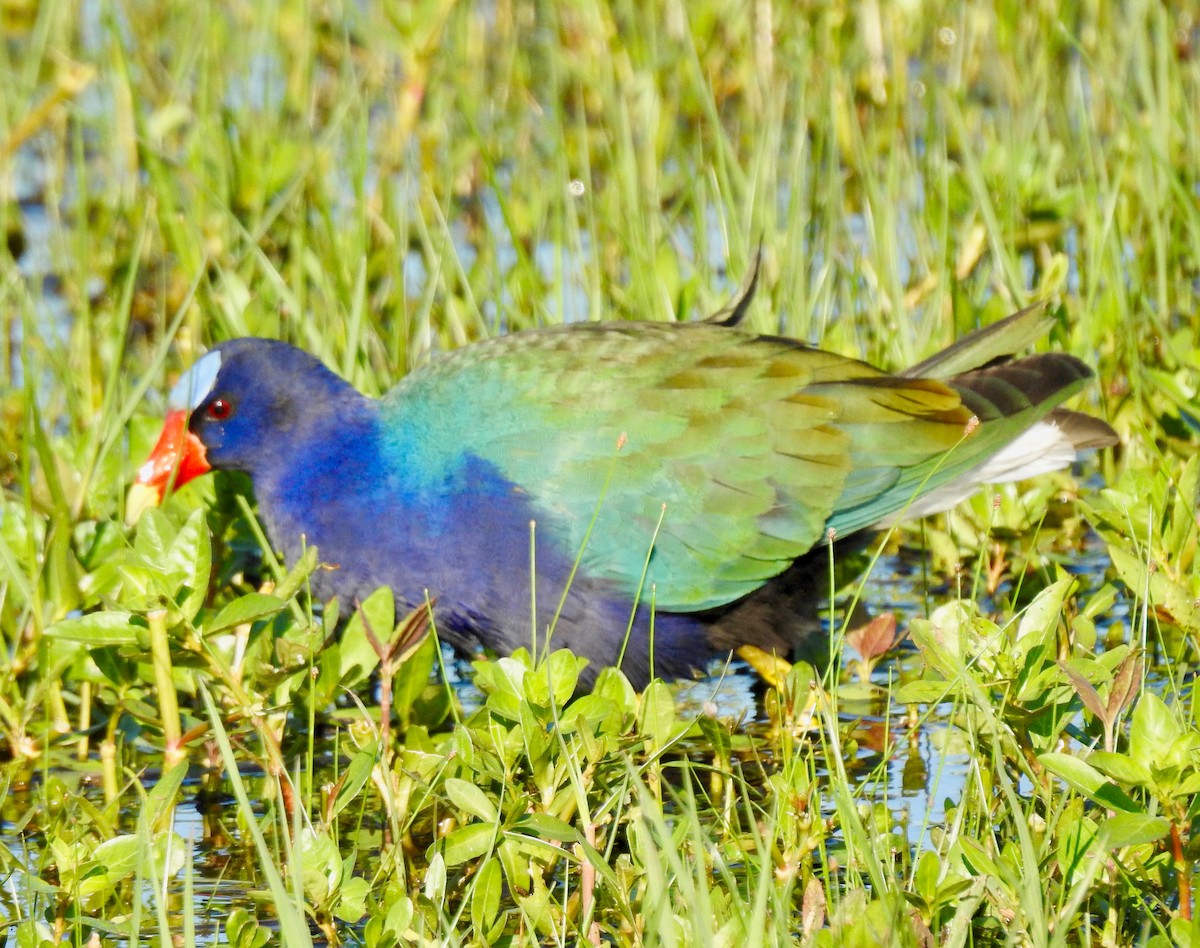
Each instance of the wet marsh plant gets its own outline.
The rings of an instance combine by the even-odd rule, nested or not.
[[[0,812],[4,821],[2,909],[15,944],[77,943],[496,944],[1194,944],[1197,783],[1197,504],[1200,235],[1194,120],[1200,112],[1200,20],[1187,4],[879,4],[465,3],[81,4],[9,3],[0,17],[0,444]],[[298,342],[368,393],[379,393],[431,353],[511,330],[584,318],[689,319],[723,305],[761,242],[764,266],[750,324],[892,368],[911,363],[1036,298],[1061,302],[1043,346],[1084,356],[1102,381],[1089,406],[1116,426],[1124,444],[1087,467],[988,492],[884,540],[864,586],[850,563],[828,577],[823,663],[780,667],[771,686],[734,667],[698,684],[633,688],[616,672],[576,696],[573,656],[457,663],[428,638],[402,663],[404,617],[380,599],[317,609],[308,593],[315,556],[288,572],[274,558],[240,479],[191,485],[130,529],[123,495],[161,420],[161,393],[216,340],[247,333]],[[902,638],[844,631],[855,605],[894,615]]]

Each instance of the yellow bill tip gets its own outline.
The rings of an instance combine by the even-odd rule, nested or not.
[[[147,508],[157,506],[162,502],[159,488],[136,481],[130,488],[127,495],[126,504],[125,521],[128,526],[135,526]]]

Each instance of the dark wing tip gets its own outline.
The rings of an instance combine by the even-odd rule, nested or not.
[[[1085,413],[1057,407],[1048,416],[1048,420],[1054,423],[1070,442],[1076,450],[1099,449],[1115,446],[1120,443],[1119,435],[1112,427],[1102,420]]]
[[[1009,417],[1034,406],[1054,405],[1070,396],[1093,376],[1091,369],[1080,359],[1064,353],[1040,353],[958,375],[946,381],[962,396],[964,404],[984,421],[999,417]]]

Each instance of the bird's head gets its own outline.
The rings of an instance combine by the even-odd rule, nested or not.
[[[148,506],[158,506],[169,487],[177,488],[211,470],[243,471],[253,476],[260,468],[291,456],[301,461],[306,439],[320,435],[346,417],[348,407],[364,400],[351,386],[310,355],[284,342],[254,338],[244,338],[222,343],[203,356],[182,375],[170,393],[164,428],[147,461],[140,467],[127,499],[127,520],[134,522]]]

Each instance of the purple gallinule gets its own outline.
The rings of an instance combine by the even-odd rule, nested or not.
[[[283,342],[244,337],[219,344],[195,363],[174,388],[164,433],[131,492],[130,508],[159,501],[168,482],[179,486],[209,469],[244,471],[252,478],[260,514],[273,540],[290,560],[308,543],[331,568],[313,576],[315,593],[350,601],[390,585],[402,610],[434,599],[437,634],[461,649],[508,653],[553,626],[552,644],[591,659],[590,671],[617,662],[631,626],[622,666],[636,685],[648,680],[651,639],[655,674],[678,677],[706,664],[714,650],[748,643],[779,654],[790,650],[812,613],[801,600],[814,598],[797,560],[824,540],[949,508],[985,482],[1019,479],[1069,465],[1080,448],[1113,444],[1116,433],[1100,420],[1058,407],[1093,377],[1082,360],[1057,352],[1010,358],[1046,328],[1042,315],[1029,309],[973,334],[904,374],[892,375],[857,360],[738,328],[742,302],[721,322],[577,324],[517,333],[467,346],[412,372],[381,400],[365,397],[310,355]]]

